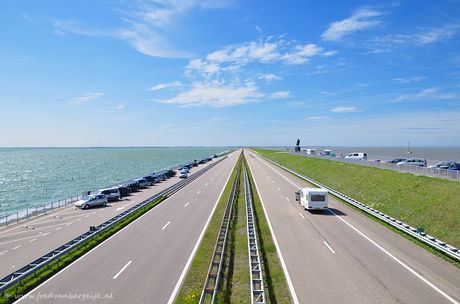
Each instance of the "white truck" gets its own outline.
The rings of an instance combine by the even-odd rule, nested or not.
[[[304,188],[295,193],[296,195],[296,200],[303,206],[305,210],[323,210],[328,209],[328,192],[326,189],[318,188]]]

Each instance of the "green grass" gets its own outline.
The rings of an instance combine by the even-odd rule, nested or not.
[[[283,153],[273,153],[278,151],[259,149],[253,149],[262,155],[282,165],[332,188],[380,211],[404,222],[414,227],[423,227],[425,232],[458,248],[460,247],[460,182],[437,178],[416,175],[409,173],[401,173],[396,171],[332,161],[325,159],[321,159]]]
[[[23,295],[24,295],[76,260],[90,250],[104,241],[158,204],[163,201],[166,197],[160,197],[160,198],[147,205],[105,231],[97,235],[93,238],[87,241],[57,260],[51,263],[46,267],[38,271],[34,274],[23,280],[19,283],[11,287],[0,295],[0,304],[5,304],[12,303]]]
[[[215,303],[250,303],[251,301],[248,247],[246,211],[244,193],[243,170],[240,175],[240,184],[237,190],[233,206],[232,217],[228,228],[225,252],[223,257],[221,275],[219,279],[218,290]],[[291,299],[282,267],[257,192],[253,192],[253,209],[258,237],[265,287],[266,303],[291,303]],[[208,229],[202,242],[180,293],[175,303],[198,303],[207,275],[217,237],[228,200],[236,171],[236,167],[219,202]],[[205,303],[210,303],[211,296],[207,296]],[[252,187],[254,190],[253,182],[251,178]]]

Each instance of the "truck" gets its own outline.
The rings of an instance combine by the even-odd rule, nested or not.
[[[296,200],[303,206],[305,210],[323,210],[328,209],[328,190],[320,188],[307,188],[309,187],[298,190],[300,191],[295,192],[296,196]]]

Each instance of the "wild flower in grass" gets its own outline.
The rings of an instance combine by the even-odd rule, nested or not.
[[[185,298],[184,296],[184,301],[187,303],[193,304],[195,303],[199,303],[200,295],[199,291],[198,289],[194,289],[189,292],[189,293]]]

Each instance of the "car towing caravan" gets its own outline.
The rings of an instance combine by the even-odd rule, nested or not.
[[[305,210],[323,210],[328,209],[328,192],[326,189],[318,188],[304,188],[295,193],[296,195],[296,200],[303,206]]]

